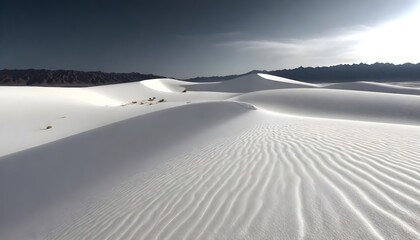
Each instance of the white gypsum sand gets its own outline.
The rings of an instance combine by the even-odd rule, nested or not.
[[[420,99],[415,88],[399,87],[370,83],[350,83],[322,87],[263,74],[254,74],[220,83],[193,83],[169,79],[156,79],[133,83],[81,88],[0,87],[1,134],[0,167],[0,239],[420,239]]]

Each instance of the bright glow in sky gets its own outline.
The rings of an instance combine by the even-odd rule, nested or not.
[[[343,29],[339,32],[331,33],[331,35],[322,37],[305,39],[292,39],[270,40],[264,39],[256,40],[234,41],[221,44],[218,46],[232,47],[242,54],[246,54],[256,62],[263,62],[267,64],[267,59],[270,59],[272,66],[268,66],[264,69],[278,69],[280,65],[286,68],[292,68],[302,66],[321,66],[362,62],[366,63],[385,62],[400,64],[409,62],[414,63],[420,62],[420,5],[404,16],[384,23],[377,26],[356,26],[351,29]]]
[[[420,6],[407,15],[399,19],[387,23],[381,26],[360,33],[355,36],[359,39],[359,43],[355,47],[355,54],[361,61],[368,62],[388,62],[397,63],[414,62],[412,63],[420,62]]]

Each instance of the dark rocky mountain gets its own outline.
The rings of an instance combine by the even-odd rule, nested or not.
[[[265,73],[296,80],[315,83],[362,81],[387,82],[408,81],[420,81],[420,64],[411,64],[409,63],[397,65],[386,63],[362,64],[343,65],[339,65],[327,67],[303,67],[292,69],[269,71],[261,71],[255,70],[244,74],[236,75],[192,78],[185,80],[197,82],[222,81],[232,79],[252,73]],[[70,86],[74,87],[81,86],[92,86],[130,82],[162,77],[158,75],[134,73],[116,73],[94,72],[87,72],[67,70],[41,70],[30,69],[26,70],[0,70],[0,85],[19,86]]]
[[[131,82],[160,77],[152,74],[128,73],[116,73],[94,72],[89,72],[66,70],[41,70],[30,69],[26,70],[0,70],[0,85],[17,86],[70,86],[74,87],[81,86],[93,86],[111,84]]]
[[[208,77],[202,77],[189,79],[189,81],[205,82],[208,81],[221,81],[236,78],[251,73],[257,72],[270,74],[291,79],[313,83],[328,82],[339,82],[362,81],[387,82],[394,81],[420,81],[420,64],[412,64],[408,63],[400,65],[396,65],[387,63],[362,64],[343,65],[339,65],[327,67],[303,67],[292,69],[269,71],[253,71],[245,74],[239,75]]]

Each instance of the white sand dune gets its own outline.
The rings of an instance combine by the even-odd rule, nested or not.
[[[76,135],[34,148],[9,155],[2,158],[0,172],[1,179],[0,184],[2,213],[0,217],[0,226],[7,226],[6,224],[35,216],[38,211],[51,205],[60,200],[73,197],[77,192],[93,183],[99,183],[115,175],[123,169],[128,170],[134,166],[140,169],[149,164],[158,147],[166,150],[165,154],[176,152],[177,143],[181,138],[193,137],[192,133],[199,134],[207,129],[227,121],[251,110],[233,102],[208,102],[188,105],[147,114]],[[201,121],[195,120],[202,117]],[[12,182],[14,187],[9,187]]]
[[[169,79],[154,79],[138,82],[109,85],[88,88],[89,90],[98,94],[117,101],[121,104],[129,103],[134,100],[140,101],[152,97],[156,97],[156,100],[164,99],[170,102],[180,102],[184,103],[188,101],[215,100],[221,100],[233,95],[233,94],[214,92],[200,92],[200,93],[188,91],[184,93],[182,91],[186,89],[182,85],[191,85],[191,83],[184,81]],[[84,90],[83,88],[78,90]]]
[[[415,88],[400,86],[393,85],[384,83],[370,82],[352,82],[348,83],[342,83],[332,84],[325,86],[325,88],[334,89],[355,90],[362,91],[377,92],[388,93],[403,94],[416,95],[420,95],[420,90],[419,88]]]
[[[169,79],[156,79],[138,83],[130,83],[88,88],[71,88],[0,87],[1,134],[0,163],[0,239],[260,239],[420,239],[420,97],[409,93],[386,93],[382,90],[358,91],[325,88],[260,74],[220,83],[198,84]],[[50,130],[40,130],[47,124],[54,125]]]
[[[266,74],[251,74],[243,76],[234,79],[221,82],[215,82],[204,84],[200,84],[184,86],[189,90],[192,91],[208,91],[225,92],[242,93],[272,89],[295,88],[310,88],[317,87],[317,85],[307,83],[274,76]]]
[[[169,92],[181,92],[187,89],[181,86],[186,85],[198,85],[201,83],[195,83],[184,81],[177,80],[173,79],[152,79],[148,80],[140,81],[142,82],[140,83],[150,88],[158,91]]]
[[[134,177],[118,186],[105,198],[79,215],[69,224],[64,224],[48,234],[46,239],[286,239],[311,238],[324,239],[416,239],[420,236],[418,228],[419,218],[419,177],[417,157],[419,152],[417,128],[396,127],[392,128],[376,125],[366,125],[362,123],[309,122],[298,119],[274,118],[266,122],[262,121],[239,133],[207,144],[175,157],[145,179],[141,177]],[[401,140],[406,144],[401,147]]]
[[[275,112],[294,115],[310,117],[317,117],[333,119],[341,119],[402,124],[420,125],[420,97],[408,95],[387,94],[374,92],[322,89],[321,89],[285,89],[281,90],[273,90],[263,91],[245,94],[233,98],[234,100],[247,102],[263,109]]]
[[[0,138],[2,142],[0,146],[0,156],[40,145],[115,122],[151,112],[188,103],[206,100],[221,100],[233,96],[233,94],[213,92],[194,92],[178,93],[158,91],[145,86],[138,82],[85,88],[59,88],[37,87],[0,87],[0,110],[3,114],[0,118]],[[52,126],[51,131],[45,131],[46,126]],[[156,98],[149,102],[149,98]],[[158,103],[162,98],[164,102]]]

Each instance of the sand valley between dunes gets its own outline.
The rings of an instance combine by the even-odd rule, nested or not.
[[[420,239],[420,88],[366,82],[320,85],[305,83],[264,74],[251,74],[240,78],[221,82],[195,83],[169,79],[154,79],[131,83],[82,88],[0,87],[0,239],[193,239]]]

